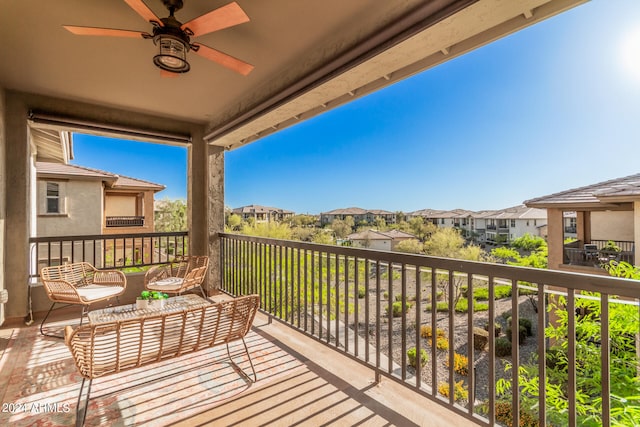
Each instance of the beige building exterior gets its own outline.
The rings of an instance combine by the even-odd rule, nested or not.
[[[367,230],[362,232],[350,234],[346,237],[351,243],[352,247],[366,248],[370,249],[391,251],[389,250],[395,250],[397,244],[403,241],[413,239],[417,239],[417,237],[411,234],[397,230],[384,231],[371,230]]]
[[[71,247],[71,243],[32,244],[31,252],[38,258],[37,270],[44,266],[76,261],[78,256],[84,254],[92,264],[100,268],[110,265],[116,260],[151,254],[150,241],[140,240],[128,250],[124,250],[122,240],[108,241],[103,248],[103,241],[96,241],[99,235],[133,234],[154,232],[154,217],[153,212],[154,194],[164,189],[164,186],[99,170],[69,164],[49,162],[36,162],[36,203],[37,209],[35,237],[74,236],[94,236]]]
[[[640,266],[640,255],[636,249],[640,240],[640,173],[532,199],[524,202],[527,206],[547,209],[548,221],[549,268],[594,273],[607,274],[600,266],[612,259],[626,261]],[[566,222],[567,212],[575,212],[577,241],[564,245],[567,235]],[[608,241],[612,241],[620,250],[613,253],[605,248]]]
[[[234,208],[232,211],[233,214],[240,215],[243,220],[253,219],[257,223],[267,223],[273,221],[285,221],[291,218],[295,215],[295,212],[279,208],[255,205],[242,206],[244,207]]]

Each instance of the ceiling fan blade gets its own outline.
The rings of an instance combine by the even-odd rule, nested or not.
[[[202,44],[193,44],[198,47],[198,51],[194,50],[195,53],[205,58],[215,62],[223,66],[239,73],[245,76],[249,74],[253,70],[254,66],[231,56]]]
[[[164,70],[160,70],[160,76],[164,78],[174,78],[179,77],[180,74],[179,73],[175,73],[168,71]]]
[[[185,30],[187,28],[193,32],[193,36],[195,37],[247,22],[250,20],[241,7],[235,1],[198,17],[182,25],[181,29]]]
[[[157,22],[161,27],[165,25],[163,23],[160,19],[152,10],[148,8],[145,3],[141,0],[124,0],[130,7],[144,19],[148,22]]]
[[[67,30],[72,33],[76,35],[101,36],[125,37],[132,38],[143,38],[143,32],[137,31],[114,29],[92,27],[70,26],[62,26]]]

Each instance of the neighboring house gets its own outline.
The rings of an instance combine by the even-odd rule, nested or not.
[[[396,223],[396,213],[388,211],[376,209],[372,210],[368,210],[356,207],[349,207],[351,208],[337,209],[326,212],[322,212],[320,215],[320,219],[321,225],[326,225],[337,219],[342,220],[346,219],[348,217],[353,217],[355,224],[364,223],[372,224],[377,218],[382,218],[386,224],[391,224]]]
[[[407,214],[407,218],[422,217],[426,222],[430,222],[442,228],[458,228],[464,236],[470,240],[478,242],[501,243],[507,243],[527,233],[537,236],[544,236],[543,228],[546,223],[546,210],[530,208],[522,205],[500,210],[489,210],[476,212],[462,209],[442,210],[424,209]]]
[[[350,234],[346,237],[351,243],[351,247],[357,247],[381,250],[395,250],[397,244],[404,240],[417,239],[415,235],[397,230],[392,230],[383,232],[375,230],[367,230],[362,232]]]
[[[97,236],[103,234],[125,234],[148,233],[154,231],[154,194],[164,189],[162,185],[94,169],[62,163],[36,162],[36,189],[37,207],[36,222],[36,237],[71,236]],[[141,257],[145,254],[150,254],[151,249],[148,242],[137,241],[132,254],[122,254],[122,241],[108,242],[104,249],[96,240],[87,239],[84,247],[72,248],[79,251],[89,251],[94,253],[94,264],[101,265],[103,256],[116,260],[125,257]],[[49,256],[63,263],[71,260],[71,247],[64,249],[62,254],[56,249],[38,251],[39,263],[44,264]]]
[[[274,221],[283,221],[292,218],[295,214],[295,212],[278,208],[256,205],[249,205],[233,209],[232,213],[241,216],[243,220],[247,220],[251,217],[257,223],[264,223]]]
[[[528,234],[542,237],[543,228],[547,223],[547,212],[543,209],[531,208],[524,205],[517,206],[497,211],[484,216],[485,224],[486,222],[485,241],[492,243],[508,243],[519,237]]]
[[[626,261],[640,266],[640,259],[635,249],[640,239],[640,174],[628,176],[528,200],[524,202],[527,206],[546,209],[548,213],[549,268],[595,273],[597,271],[604,273],[600,266],[614,259]],[[605,249],[608,241],[613,241],[619,250],[613,251]],[[577,241],[564,244],[565,238],[575,236]],[[575,217],[575,223],[571,218]]]

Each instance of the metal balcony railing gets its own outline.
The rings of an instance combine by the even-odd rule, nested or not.
[[[29,239],[31,255],[30,277],[37,277],[41,268],[54,265],[60,265],[65,263],[87,261],[99,269],[141,267],[169,262],[177,255],[188,255],[188,232],[183,232],[167,232],[124,234],[40,237],[33,237]]]
[[[581,318],[576,315],[582,303],[589,297],[603,313],[592,338],[598,341],[598,361],[591,374],[602,384],[599,396],[604,396],[592,421],[605,426],[611,425],[612,406],[618,405],[620,396],[611,397],[612,381],[610,370],[614,356],[609,340],[598,338],[610,336],[609,313],[614,305],[633,304],[630,321],[637,322],[640,287],[635,280],[440,258],[391,252],[278,240],[221,233],[221,289],[233,295],[257,293],[261,296],[261,310],[371,368],[377,381],[383,376],[400,383],[481,425],[493,426],[501,422],[506,404],[514,426],[527,416],[537,419],[539,425],[582,425],[585,416],[578,408],[584,401],[584,390],[578,390],[577,371],[579,353],[576,329]],[[557,382],[558,378],[547,378],[547,352],[552,345],[555,352],[562,352],[567,372],[552,400],[547,401],[547,381]],[[505,342],[497,333],[500,327],[519,331],[520,317],[528,317],[534,327],[530,338],[513,333],[510,358],[497,357],[496,352]],[[565,318],[566,332],[551,341],[545,335],[546,329],[557,322]],[[425,350],[427,359],[411,361],[407,353],[412,347],[418,356]],[[512,385],[506,394],[500,394],[497,385],[506,380]],[[524,386],[523,372],[536,378]],[[558,399],[563,399],[566,407],[556,411]],[[520,348],[523,339],[531,344]],[[477,293],[477,298],[463,298]]]
[[[105,220],[106,222],[106,227],[140,227],[144,226],[144,216],[107,216]]]

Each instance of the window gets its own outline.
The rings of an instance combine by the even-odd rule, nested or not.
[[[58,183],[50,182],[46,182],[46,213],[60,213],[60,189]]]
[[[510,227],[516,227],[516,221],[515,219],[511,219],[510,222]]]

